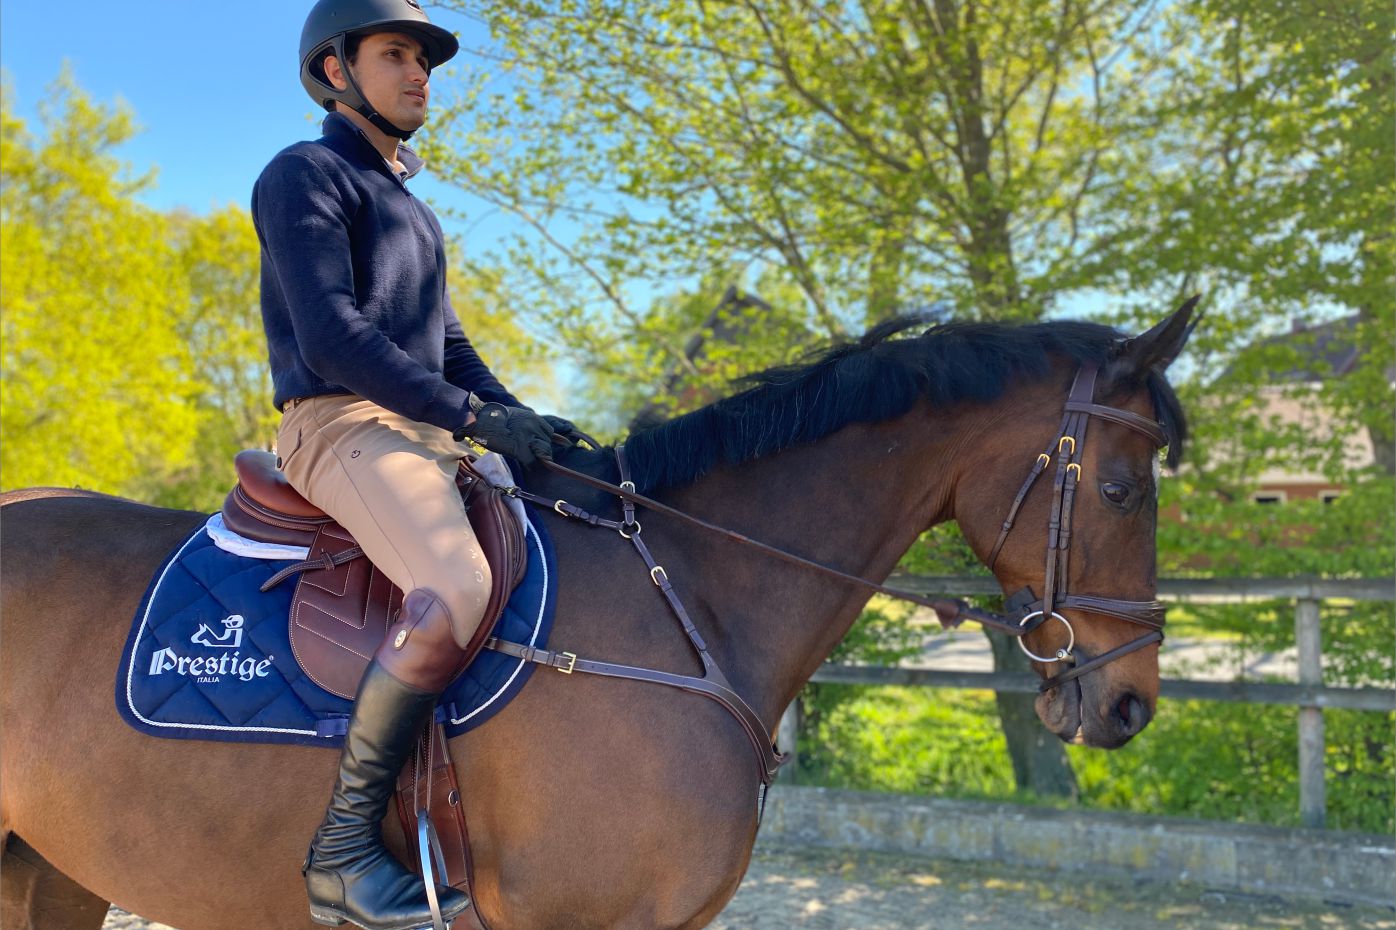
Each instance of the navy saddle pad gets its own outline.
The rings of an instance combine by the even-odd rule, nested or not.
[[[161,565],[137,610],[117,674],[115,696],[121,716],[138,731],[159,737],[340,746],[352,703],[327,692],[302,673],[289,645],[288,615],[295,583],[284,583],[262,594],[260,584],[295,560],[254,558],[225,551],[212,541],[219,521],[201,526]],[[525,684],[535,665],[486,649],[442,697],[436,715],[451,736],[468,731],[496,714]],[[495,637],[544,647],[552,624],[556,595],[553,549],[545,529],[526,520],[527,571],[494,629]]]

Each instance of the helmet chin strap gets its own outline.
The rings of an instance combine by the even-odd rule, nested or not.
[[[344,52],[344,39],[342,35],[335,38],[333,53],[341,64],[341,71],[347,83],[346,90],[339,91],[336,101],[350,107],[370,121],[371,124],[386,134],[404,141],[410,139],[414,131],[400,128],[385,118],[370,105],[354,77]]]

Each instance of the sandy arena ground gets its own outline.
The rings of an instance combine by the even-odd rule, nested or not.
[[[824,850],[766,851],[757,854],[740,890],[710,930],[996,930],[1396,930],[1396,911],[1346,907],[1317,901],[1294,902],[1268,897],[1226,894],[1195,887],[1137,886],[1118,880],[1084,880],[1060,875],[1043,878],[1019,875],[1004,867],[902,858]],[[103,930],[170,930],[113,909]]]

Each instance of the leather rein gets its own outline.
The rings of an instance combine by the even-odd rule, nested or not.
[[[568,652],[554,652],[491,638],[486,647],[570,674],[574,671],[653,682],[697,693],[721,703],[741,723],[761,762],[761,781],[767,788],[787,756],[776,752],[759,717],[736,691],[709,653],[706,643],[672,588],[666,569],[656,561],[642,537],[642,527],[635,515],[637,505],[724,539],[755,549],[772,557],[865,590],[933,609],[944,627],[953,628],[968,620],[1014,637],[1027,656],[1041,663],[1063,662],[1070,667],[1040,683],[1039,692],[1045,692],[1123,656],[1162,640],[1166,606],[1156,600],[1135,601],[1066,592],[1073,506],[1082,475],[1081,457],[1091,416],[1121,424],[1148,437],[1160,449],[1167,441],[1158,422],[1127,410],[1093,403],[1098,366],[1087,362],[1076,372],[1056,440],[1037,459],[1010,507],[987,564],[992,570],[1029,492],[1056,457],[1043,593],[1039,599],[1028,587],[1007,598],[1008,616],[976,608],[959,599],[929,596],[889,587],[802,557],[700,519],[638,493],[630,474],[623,443],[614,448],[621,480],[619,486],[550,461],[542,463],[552,471],[620,499],[623,519],[615,520],[593,514],[562,499],[552,499],[515,487],[501,489],[507,494],[589,525],[613,530],[632,543],[703,664],[702,678],[585,659]],[[1119,647],[1079,663],[1074,655],[1074,631],[1061,609],[1105,615],[1147,628],[1147,633]],[[1021,638],[1051,619],[1061,622],[1068,631],[1068,645],[1048,658],[1028,651]],[[595,449],[601,446],[584,434],[578,435]]]

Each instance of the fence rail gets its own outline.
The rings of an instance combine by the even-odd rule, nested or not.
[[[1281,599],[1294,600],[1299,683],[1285,684],[1238,681],[1224,682],[1171,679],[1161,680],[1160,696],[1166,698],[1297,706],[1301,821],[1305,827],[1323,828],[1326,817],[1323,708],[1396,712],[1396,688],[1335,688],[1322,685],[1321,602],[1327,600],[1396,601],[1396,579],[1239,578],[1171,579],[1159,580],[1158,595],[1162,600],[1228,603]],[[980,689],[1017,693],[1036,693],[1038,681],[1034,676],[1000,672],[965,672],[879,666],[828,665],[817,670],[811,681],[822,683]],[[893,580],[894,585],[914,592],[968,595],[999,595],[998,583],[991,577],[898,575]],[[793,703],[782,719],[778,739],[793,750],[799,730],[798,706]]]

